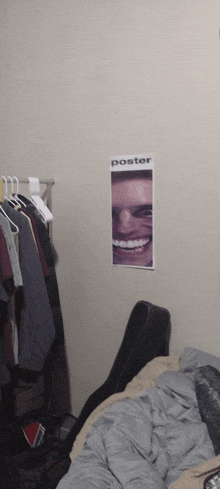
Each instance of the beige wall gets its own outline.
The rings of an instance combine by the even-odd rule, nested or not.
[[[172,318],[171,352],[181,352],[185,346],[192,346],[220,355],[220,242],[219,238],[220,218],[219,192],[220,176],[220,43],[219,34],[220,0],[56,0],[1,0],[1,95],[1,174],[53,178],[57,181],[53,189],[54,243],[60,256],[57,270],[64,321],[72,389],[73,411],[76,415],[89,394],[105,380],[121,341],[129,314],[136,301],[143,299],[168,308]],[[111,266],[110,185],[109,156],[136,153],[155,153],[155,249],[156,265],[154,271]]]

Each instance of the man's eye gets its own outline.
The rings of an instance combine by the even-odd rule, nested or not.
[[[140,209],[136,211],[135,211],[133,215],[136,217],[145,218],[147,218],[152,219],[153,213],[152,209]]]

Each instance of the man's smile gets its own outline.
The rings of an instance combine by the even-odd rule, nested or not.
[[[132,240],[123,241],[115,240],[113,239],[112,243],[114,252],[116,251],[121,252],[142,252],[148,243],[150,243],[152,239],[151,235],[150,237],[144,239],[144,238]]]

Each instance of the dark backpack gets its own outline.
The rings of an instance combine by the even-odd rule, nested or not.
[[[55,489],[58,483],[68,470],[70,465],[69,450],[69,446],[66,442],[66,437],[76,421],[75,417],[69,414],[61,417],[51,415],[51,413],[34,413],[32,412],[16,421],[1,432],[0,438],[1,476],[1,487],[5,489]],[[24,429],[32,424],[39,423],[45,430],[38,446],[31,446],[25,436]]]

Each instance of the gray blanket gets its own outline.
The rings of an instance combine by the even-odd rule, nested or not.
[[[59,483],[57,489],[166,489],[186,470],[197,466],[216,455],[205,423],[201,420],[195,391],[194,372],[164,372],[157,381],[157,387],[143,391],[133,400],[119,401],[112,405],[108,411],[93,424],[87,436],[84,448],[71,465],[69,471]]]

